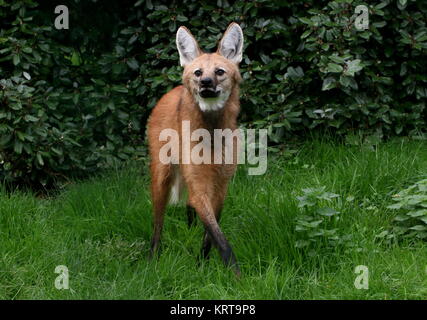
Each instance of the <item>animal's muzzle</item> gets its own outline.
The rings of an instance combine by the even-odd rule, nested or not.
[[[199,95],[203,98],[215,98],[219,96],[220,92],[220,91],[215,89],[216,85],[213,79],[209,77],[205,77],[200,80],[200,84]]]
[[[203,98],[215,98],[219,96],[220,92],[218,89],[218,91],[213,88],[204,88],[202,87],[199,91],[199,95]]]

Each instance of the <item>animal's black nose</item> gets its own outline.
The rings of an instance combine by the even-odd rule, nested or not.
[[[207,77],[202,79],[201,78],[201,82],[202,86],[212,86],[213,82],[212,78]]]

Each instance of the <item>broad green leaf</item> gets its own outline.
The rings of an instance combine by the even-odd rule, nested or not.
[[[336,87],[336,80],[332,77],[328,77],[323,80],[322,89],[322,91],[326,91]]]
[[[339,73],[343,71],[343,67],[337,64],[333,63],[328,63],[327,68],[327,72]]]

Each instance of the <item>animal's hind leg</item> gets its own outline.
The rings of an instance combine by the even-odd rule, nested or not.
[[[206,260],[209,259],[209,254],[211,250],[212,244],[212,240],[209,234],[208,230],[205,229],[202,245],[201,252],[201,257]]]
[[[196,212],[194,208],[189,204],[187,204],[186,210],[188,222],[188,227],[191,227],[195,225]]]
[[[152,178],[151,187],[153,210],[153,234],[151,242],[151,247],[150,256],[151,258],[155,254],[159,247],[161,234],[163,228],[164,218],[164,214],[169,195],[170,188],[171,182],[171,169],[170,165],[152,165],[151,170],[151,176]]]

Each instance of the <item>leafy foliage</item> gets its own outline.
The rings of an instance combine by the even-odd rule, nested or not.
[[[261,0],[257,1],[162,1],[158,0],[92,1],[69,0],[61,2],[70,9],[70,30],[56,30],[53,26],[55,4],[30,0],[12,2],[0,1],[0,178],[12,182],[49,185],[56,179],[62,180],[71,175],[85,175],[123,160],[144,156],[143,139],[146,119],[158,99],[167,91],[181,82],[181,69],[173,35],[181,24],[189,27],[205,50],[212,51],[228,24],[233,21],[240,23],[245,35],[244,59],[241,64],[243,80],[241,99],[242,105],[241,123],[247,127],[268,128],[270,145],[281,146],[288,137],[314,129],[328,129],[341,135],[387,137],[393,135],[422,135],[426,128],[427,67],[426,63],[427,36],[426,19],[427,3],[420,1],[377,1],[369,6],[369,29],[362,31],[355,29],[355,7],[363,2],[350,0],[290,2]]]
[[[303,189],[303,195],[298,197],[297,198],[299,202],[298,207],[304,209],[303,213],[297,217],[295,231],[300,234],[299,240],[296,241],[295,246],[298,248],[302,248],[306,247],[311,248],[316,244],[325,246],[326,247],[333,247],[337,245],[345,243],[350,239],[348,235],[340,235],[337,225],[339,218],[340,212],[329,206],[324,205],[329,202],[340,196],[337,194],[325,191],[326,187],[323,186],[318,188],[313,188]]]
[[[11,5],[0,2],[2,8],[0,17],[9,28],[2,28],[0,35],[1,73],[4,78],[0,80],[0,180],[33,186],[38,188],[51,186],[55,181],[64,181],[71,175],[82,176],[100,169],[110,167],[119,161],[137,157],[144,154],[140,130],[140,107],[134,98],[129,98],[127,84],[109,80],[108,71],[101,70],[103,59],[98,63],[79,64],[80,59],[72,46],[62,46],[55,38],[55,29],[50,26],[39,27],[34,20],[40,12],[30,10],[37,5],[32,1],[22,1]]]
[[[405,189],[392,197],[395,203],[387,207],[390,209],[396,210],[399,214],[395,216],[393,220],[394,224],[391,231],[384,231],[377,237],[384,238],[389,240],[398,238],[421,239],[427,239],[427,179],[423,179]]]

